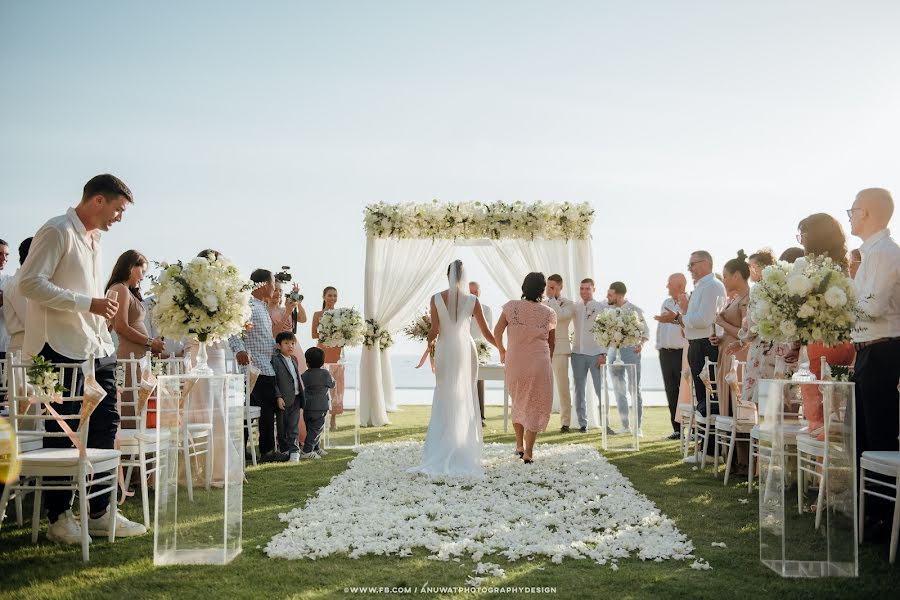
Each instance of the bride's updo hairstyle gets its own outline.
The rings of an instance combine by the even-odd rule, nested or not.
[[[525,278],[522,285],[522,299],[538,302],[542,297],[547,284],[543,273],[537,272],[530,272]]]
[[[749,279],[750,275],[750,269],[749,264],[747,261],[747,256],[742,248],[738,252],[736,257],[726,262],[723,268],[728,274],[740,273],[741,277],[745,280]]]

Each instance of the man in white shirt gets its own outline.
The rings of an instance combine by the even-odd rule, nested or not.
[[[4,299],[2,309],[2,318],[9,336],[9,343],[6,352],[11,355],[22,350],[24,339],[24,327],[27,311],[27,299],[19,292],[18,283],[21,271],[21,267],[28,255],[32,239],[28,238],[19,245],[19,252],[20,268],[7,284],[4,293]]]
[[[659,322],[657,326],[656,344],[669,408],[673,432],[667,439],[674,440],[680,439],[680,424],[676,418],[676,414],[680,385],[684,349],[687,344],[682,328],[676,324]],[[686,292],[686,277],[680,273],[674,273],[668,277],[667,288],[669,295],[663,302],[660,315],[668,312],[675,313],[679,311],[677,299]]]
[[[900,248],[887,229],[894,207],[891,195],[886,189],[870,188],[858,193],[851,209],[847,211],[851,224],[851,233],[864,241],[861,248],[862,261],[854,281],[858,296],[858,305],[864,315],[852,335],[857,350],[854,379],[856,388],[857,453],[869,450],[894,451],[898,450],[898,380],[900,376]],[[887,524],[891,522],[890,506],[882,502],[872,502],[872,512],[867,502],[867,515],[882,516]]]
[[[562,296],[563,280],[559,274],[552,274],[547,279],[546,297],[544,303],[555,311],[557,315],[557,326],[555,332],[555,345],[552,360],[552,370],[560,405],[561,432],[566,433],[570,432],[571,418],[571,399],[569,373],[570,356],[572,351],[570,337],[571,324],[574,317],[574,302]]]
[[[586,383],[588,372],[590,372],[599,405],[602,395],[602,383],[599,365],[604,363],[606,358],[606,349],[597,344],[591,331],[596,314],[605,308],[594,299],[595,285],[593,279],[587,278],[580,283],[580,300],[574,304],[574,341],[571,358],[575,390],[575,403],[580,432],[585,433],[587,429],[586,398]]]
[[[692,253],[689,260],[688,268],[694,282],[694,290],[689,299],[684,293],[678,299],[678,312],[667,310],[657,320],[661,323],[675,323],[683,326],[685,336],[688,341],[688,361],[692,374],[698,411],[703,415],[707,414],[707,402],[706,389],[700,377],[707,357],[715,363],[718,358],[718,348],[710,342],[709,337],[714,331],[714,326],[717,315],[717,300],[726,296],[724,285],[714,276],[712,256],[706,251],[700,250]],[[718,413],[717,404],[711,410],[712,415]]]
[[[640,388],[641,372],[641,353],[643,346],[649,339],[649,329],[641,309],[626,299],[627,287],[623,282],[617,281],[610,285],[607,295],[607,302],[610,308],[620,308],[633,311],[639,316],[642,326],[642,339],[640,344],[634,347],[620,348],[611,351],[609,359],[614,361],[616,352],[624,364],[635,365],[635,385],[637,392],[637,398],[632,400],[637,402],[637,423],[633,425],[638,428],[638,436],[643,437],[641,429],[642,415],[642,397]],[[612,369],[612,376],[619,414],[623,427],[615,433],[627,434],[631,432],[630,428],[627,399],[625,384],[626,369]]]
[[[97,382],[108,392],[91,416],[87,439],[87,447],[114,449],[119,420],[116,402],[115,372],[116,357],[106,322],[118,312],[118,303],[104,297],[100,240],[100,233],[120,221],[128,205],[133,202],[132,194],[125,184],[111,174],[95,176],[85,185],[81,201],[63,215],[50,219],[34,236],[28,257],[20,270],[18,289],[29,301],[25,327],[23,355],[37,354],[54,363],[79,363],[93,356]],[[72,492],[52,491],[44,494],[49,520],[48,536],[51,540],[72,544],[81,544],[81,526],[71,513]],[[107,493],[90,499],[89,533],[106,536],[112,524]],[[125,537],[146,533],[146,528],[125,518],[121,512],[117,512],[116,537]],[[76,382],[67,376],[64,386],[81,394],[84,378],[79,371]],[[45,447],[72,447],[67,437],[45,439]],[[68,402],[59,406],[58,411],[65,414],[77,414],[81,407],[76,403]],[[53,420],[45,422],[48,431],[61,431],[59,425]],[[71,427],[77,427],[77,421],[69,421]]]
[[[9,244],[4,240],[0,238],[0,309],[2,309],[5,303],[5,298],[6,288],[13,277],[2,272],[9,258]],[[0,359],[5,358],[9,341],[9,334],[6,327],[4,319],[0,317]]]
[[[477,380],[477,392],[479,403],[482,425],[483,428],[485,424],[485,384],[484,380]],[[482,303],[481,305],[484,317],[488,330],[493,331],[493,320],[492,311],[489,306]],[[474,340],[479,340],[486,341],[481,332],[476,320],[473,318],[471,324],[471,335]],[[469,293],[480,299],[480,284],[474,280],[469,283]]]

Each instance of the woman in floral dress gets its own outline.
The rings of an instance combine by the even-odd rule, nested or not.
[[[533,449],[537,433],[545,430],[549,421],[553,397],[553,384],[551,362],[555,338],[554,333],[557,323],[557,314],[549,307],[540,303],[547,283],[542,273],[529,273],[522,284],[523,298],[506,303],[494,331],[502,362],[506,363],[505,376],[512,403],[512,420],[516,435],[516,451],[526,464],[533,463]],[[508,328],[508,352],[502,341],[502,333]]]

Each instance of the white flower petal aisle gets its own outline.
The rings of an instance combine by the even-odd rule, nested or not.
[[[270,557],[317,559],[340,553],[355,558],[367,555],[409,556],[414,548],[426,548],[434,560],[449,560],[467,555],[475,562],[489,555],[504,555],[509,562],[542,554],[558,564],[564,557],[593,559],[601,566],[631,556],[654,561],[694,559],[692,544],[649,499],[636,491],[625,477],[592,447],[581,445],[540,445],[534,464],[526,465],[514,454],[512,444],[485,444],[484,452],[485,478],[433,480],[404,472],[421,460],[422,442],[404,442],[364,445],[344,473],[337,476],[304,506],[279,516],[289,526],[271,539],[265,550]]]

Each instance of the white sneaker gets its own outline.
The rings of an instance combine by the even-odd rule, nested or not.
[[[66,544],[77,545],[81,545],[82,541],[82,528],[79,520],[73,514],[71,509],[59,516],[56,522],[49,525],[47,532],[47,537],[52,541]],[[88,543],[92,542],[90,536],[88,536]]]
[[[687,457],[683,459],[683,463],[688,464],[699,464],[700,460],[698,456],[693,454],[692,454]]]
[[[617,430],[616,430],[615,434],[620,435],[626,434],[624,435],[626,435],[631,433],[631,429],[628,427],[624,427]]]
[[[321,448],[315,451],[319,456],[323,457],[328,455],[328,452],[325,450]]]
[[[291,454],[290,452],[289,462],[296,463],[300,462],[300,453],[298,452],[292,452]]]
[[[314,452],[305,453],[305,452],[300,454],[299,458],[302,460],[311,459],[321,459],[322,457],[318,454]]]
[[[120,538],[131,537],[146,534],[148,529],[142,524],[131,521],[125,517],[121,511],[117,510],[116,515],[115,537]],[[108,508],[107,511],[99,518],[90,518],[88,528],[89,532],[95,535],[108,535],[112,521],[111,512]]]

